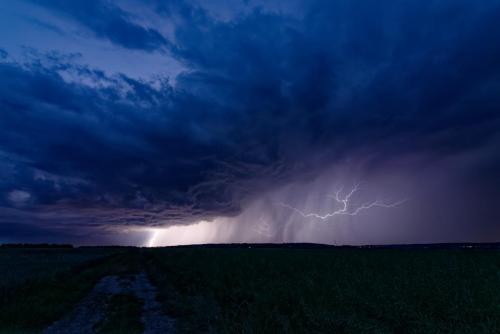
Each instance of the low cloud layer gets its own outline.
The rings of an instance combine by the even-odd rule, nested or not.
[[[109,69],[104,59],[100,67],[84,64],[85,54],[94,52],[90,46],[80,54],[68,53],[58,45],[44,52],[23,44],[22,57],[11,47],[0,50],[0,220],[3,238],[20,240],[30,225],[35,231],[65,229],[60,238],[85,230],[90,243],[99,233],[141,226],[148,228],[231,218],[233,233],[222,233],[226,241],[269,240],[251,236],[261,218],[277,231],[270,241],[312,241],[346,243],[490,240],[498,236],[499,216],[493,204],[500,200],[500,136],[500,47],[499,32],[500,6],[494,1],[430,1],[385,2],[317,1],[258,4],[251,1],[210,7],[198,2],[72,1],[38,1],[22,1],[18,7],[59,26],[55,35],[76,24],[90,44],[105,41],[123,55],[138,58],[157,52],[181,65],[176,76],[129,76]],[[285,200],[300,207],[323,211],[329,208],[314,199],[358,180],[368,181],[372,190],[363,196],[411,197],[412,201],[392,214],[376,212],[340,232],[337,227],[311,234],[300,227],[311,222],[268,204]],[[136,237],[101,241],[135,243]],[[393,233],[395,226],[405,226],[397,233]]]

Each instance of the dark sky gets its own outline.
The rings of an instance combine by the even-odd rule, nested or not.
[[[16,0],[0,2],[0,242],[70,242],[78,244],[113,244],[156,245],[199,242],[315,242],[342,244],[483,241],[500,241],[500,1],[442,0],[333,1],[295,0],[116,0]],[[344,214],[333,215],[357,184],[360,188],[350,197]]]

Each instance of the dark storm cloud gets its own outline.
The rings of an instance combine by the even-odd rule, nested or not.
[[[120,46],[131,49],[137,49],[147,51],[153,51],[162,50],[167,43],[166,39],[155,29],[144,27],[132,21],[131,15],[109,1],[99,0],[92,1],[80,0],[69,1],[59,0],[30,0],[34,3],[49,9],[54,10],[63,14],[74,20],[94,33],[97,37],[106,39]]]
[[[294,136],[304,136],[314,144],[337,137],[353,136],[362,145],[368,141],[384,139],[388,135],[415,133],[415,142],[404,143],[419,146],[443,129],[442,137],[450,139],[445,147],[456,146],[460,149],[467,143],[460,139],[460,133],[486,121],[493,126],[480,127],[485,133],[464,140],[482,140],[495,130],[492,118],[496,118],[498,101],[494,93],[498,88],[500,42],[493,38],[499,13],[498,5],[493,3],[472,7],[466,2],[436,2],[432,6],[410,1],[401,7],[395,2],[376,4],[368,1],[364,6],[345,1],[336,1],[326,5],[322,2],[312,7],[303,20],[297,21],[279,15],[258,11],[229,23],[207,21],[206,17],[190,24],[179,27],[176,34],[175,54],[197,72],[189,77],[186,85],[202,89],[213,99],[218,98],[232,108],[244,111],[241,117],[248,117],[248,123],[263,120],[254,131],[263,132],[267,129],[275,135],[289,131]]]
[[[151,82],[131,78],[120,74],[112,75],[81,65],[59,54],[39,54],[35,62],[23,63],[6,60],[0,63],[0,174],[9,176],[0,180],[1,205],[52,213],[53,222],[72,211],[81,220],[102,224],[156,224],[161,221],[186,222],[237,214],[248,199],[287,181],[308,177],[356,152],[368,152],[373,166],[395,157],[412,154],[424,155],[430,160],[476,150],[483,152],[481,169],[489,171],[488,179],[474,175],[475,182],[488,188],[491,178],[498,179],[498,151],[493,148],[499,143],[500,67],[499,4],[491,0],[473,4],[469,1],[395,1],[354,3],[350,1],[308,2],[307,10],[292,17],[260,8],[226,21],[214,19],[203,9],[180,1],[160,3],[149,2],[164,19],[176,21],[174,35],[169,42],[156,31],[133,23],[126,12],[107,1],[37,1],[41,5],[71,17],[101,37],[126,48],[151,51],[165,48],[187,68],[173,83],[166,80]]]
[[[249,174],[259,175],[259,170],[269,171],[273,167],[258,161],[245,162],[237,156],[239,143],[225,134],[237,130],[224,123],[224,115],[204,115],[209,104],[181,91],[175,93],[166,82],[158,91],[144,83],[122,76],[111,78],[87,68],[60,62],[49,68],[34,65],[24,66],[14,63],[0,63],[1,77],[10,77],[9,81],[0,86],[1,105],[4,111],[1,116],[3,130],[0,139],[4,152],[4,168],[10,171],[10,177],[1,183],[4,194],[16,190],[29,192],[40,205],[63,205],[60,200],[78,206],[91,206],[113,209],[134,221],[127,210],[120,212],[120,208],[136,209],[142,215],[135,220],[140,223],[152,216],[152,222],[162,217],[181,221],[193,215],[199,217],[210,213],[227,214],[238,211],[238,203],[234,203],[228,187]],[[57,72],[61,69],[89,79],[91,86],[65,82]],[[216,134],[216,126],[228,127]],[[233,162],[230,169],[224,161]],[[2,200],[8,204],[7,196]],[[26,157],[18,160],[18,156]]]
[[[56,242],[62,239],[67,239],[68,235],[61,233],[54,232],[43,228],[37,228],[32,225],[28,224],[22,224],[18,223],[0,223],[0,230],[1,242],[8,243],[20,241],[25,242],[32,242],[36,243],[50,241]]]

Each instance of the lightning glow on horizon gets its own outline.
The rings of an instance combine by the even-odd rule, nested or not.
[[[147,243],[147,247],[154,247],[156,246],[155,243],[158,236],[159,232],[158,230],[152,230],[152,234],[148,242]]]
[[[293,211],[305,218],[314,218],[322,220],[327,220],[332,217],[342,215],[354,216],[365,210],[375,207],[390,208],[396,207],[407,201],[407,199],[400,200],[396,202],[388,203],[378,200],[362,204],[356,207],[352,207],[351,197],[360,189],[360,183],[356,183],[352,189],[343,197],[341,197],[342,188],[341,188],[335,192],[335,196],[327,196],[333,199],[340,205],[340,208],[332,212],[323,214],[312,212],[307,213],[297,208],[285,203],[280,203],[280,205]]]
[[[156,247],[224,242],[259,242],[299,240],[308,240],[307,230],[301,230],[301,236],[293,236],[288,234],[289,225],[286,219],[276,221],[259,207],[258,212],[253,208],[248,209],[249,211],[237,217],[220,217],[210,221],[201,221],[187,225],[174,225],[161,227],[147,228],[148,236],[144,243],[144,247]],[[293,211],[304,218],[321,220],[325,222],[335,216],[355,216],[376,207],[385,208],[395,208],[408,200],[406,199],[391,202],[378,199],[363,203],[360,198],[360,182],[349,189],[341,188],[328,197],[333,201],[329,203],[334,208],[326,212],[307,212],[291,205],[284,203],[275,203]],[[244,224],[250,227],[245,229],[239,225]],[[261,217],[257,219],[254,218],[257,212]]]

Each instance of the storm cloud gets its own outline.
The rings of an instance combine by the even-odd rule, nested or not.
[[[313,241],[346,243],[490,240],[500,234],[499,215],[493,204],[500,200],[500,60],[500,4],[496,1],[383,1],[308,1],[289,4],[278,2],[255,4],[250,1],[224,5],[182,1],[47,1],[21,2],[28,7],[55,18],[63,31],[69,19],[91,32],[88,39],[105,40],[125,54],[132,51],[135,58],[157,51],[183,66],[176,76],[133,76],[107,70],[105,60],[101,68],[83,63],[81,56],[56,47],[50,52],[25,47],[23,57],[1,45],[0,65],[0,223],[22,222],[22,227],[10,229],[19,240],[29,226],[70,230],[134,226],[155,227],[230,219],[239,220],[225,240],[260,241],[259,234],[246,238],[259,220],[271,221],[266,229],[279,230],[269,241]],[[337,238],[339,231],[310,233],[289,220],[300,220],[272,204],[281,201],[317,210],[328,208],[315,199],[357,179],[368,180],[379,196],[406,196],[412,200],[391,217],[386,212],[369,218],[373,224]],[[165,25],[148,25],[147,14]],[[395,221],[399,222],[402,233],[391,235]]]

